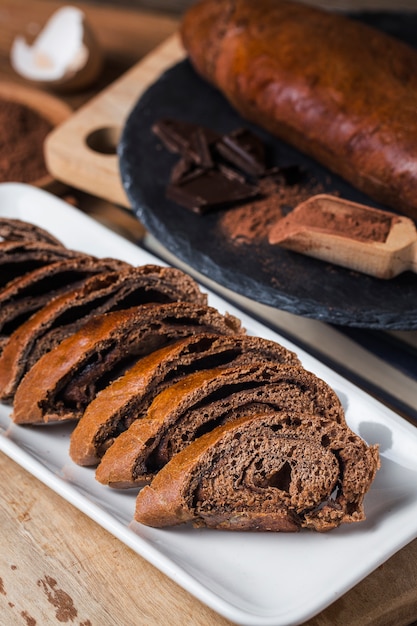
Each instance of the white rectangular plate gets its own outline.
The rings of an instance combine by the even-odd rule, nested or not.
[[[252,533],[198,530],[186,526],[165,530],[148,528],[132,521],[136,493],[113,490],[96,483],[93,469],[75,466],[68,454],[70,427],[65,425],[40,427],[15,426],[10,419],[10,408],[0,404],[0,449],[59,494],[89,516],[218,613],[239,624],[255,626],[287,626],[299,624],[312,617],[341,596],[397,551],[417,536],[417,429],[315,359],[266,327],[247,316],[210,292],[208,302],[222,312],[228,311],[241,319],[249,333],[275,340],[298,353],[305,367],[327,381],[337,392],[344,406],[349,425],[369,443],[380,443],[382,465],[365,502],[367,520],[363,523],[344,526],[326,534],[303,532],[295,534]],[[48,193],[23,184],[5,183],[0,186],[0,215],[18,218],[38,224],[56,235],[69,247],[102,256],[118,257],[136,265],[161,262],[157,259]]]

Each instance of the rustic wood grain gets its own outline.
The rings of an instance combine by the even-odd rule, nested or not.
[[[0,624],[5,625],[22,624],[43,626],[56,623],[76,624],[80,626],[155,626],[168,623],[172,626],[183,626],[188,623],[204,626],[227,626],[228,622],[197,601],[131,550],[0,452],[0,473],[2,477],[2,490],[0,500],[1,556],[0,563]]]
[[[192,597],[127,547],[0,452],[0,474],[3,480],[0,495],[0,624],[7,626],[43,626],[51,624],[67,624],[81,626],[155,626],[166,625],[225,626],[230,623]],[[413,541],[324,612],[308,622],[305,626],[408,626],[417,616],[417,541]],[[107,53],[106,66],[98,84],[84,92],[63,97],[74,109],[90,104],[91,97],[112,86],[113,80],[138,65],[141,58],[175,32],[178,22],[171,16],[121,8],[121,3],[76,3],[87,12]],[[0,79],[21,82],[10,67],[8,51],[14,36],[30,26],[31,31],[36,30],[61,3],[50,0],[3,0],[0,4]],[[96,197],[70,187],[66,192],[74,203],[81,205],[98,218],[121,230],[129,231],[132,225],[127,215],[111,202],[105,205]],[[412,8],[414,1],[397,3],[369,0],[366,5]],[[141,237],[140,224],[134,236]],[[333,2],[341,8],[342,2]]]

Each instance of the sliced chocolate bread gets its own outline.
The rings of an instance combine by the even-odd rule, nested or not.
[[[296,531],[305,528],[323,532],[337,527],[343,523],[359,522],[365,519],[364,498],[372,483],[379,465],[378,446],[369,446],[349,429],[336,423],[320,425],[321,417],[270,412],[236,420],[220,426],[200,437],[172,458],[156,476],[150,485],[144,487],[137,496],[135,515],[136,521],[153,527],[164,527],[190,522],[195,526],[232,530],[257,531]]]
[[[0,357],[0,399],[4,402],[11,402],[18,385],[25,374],[43,354],[49,351],[71,334],[77,331],[91,317],[105,312],[124,309],[149,302],[158,302],[187,301],[206,304],[207,298],[200,290],[194,280],[178,269],[153,265],[146,265],[133,268],[126,264],[118,271],[109,271],[93,276],[74,289],[55,298],[35,313],[14,331],[5,345]]]
[[[221,314],[210,306],[191,303],[176,302],[167,304],[145,304],[125,310],[106,313],[93,317],[80,329],[38,360],[21,381],[15,394],[12,417],[16,423],[27,423],[34,424],[80,418],[96,394],[140,358],[161,347],[184,337],[202,332],[233,334],[243,331],[239,320],[233,316]]]
[[[37,225],[18,219],[14,218],[0,217],[0,241],[33,241],[42,242],[54,245],[63,245],[59,240],[48,231]]]
[[[247,364],[260,360],[277,364],[282,363],[301,364],[296,354],[276,342],[249,335],[232,336],[226,335],[201,334],[196,336],[192,336],[160,349],[141,359],[122,376],[101,391],[89,405],[72,433],[70,447],[70,455],[75,462],[81,465],[95,465],[118,436],[128,428],[133,421],[144,418],[151,403],[157,394],[190,373],[211,368],[241,364]],[[1,358],[0,360],[0,382],[1,380]]]
[[[0,244],[0,289],[4,288],[8,283],[36,269],[62,260],[84,256],[84,253],[68,249],[62,246],[36,241],[2,241]]]
[[[34,313],[54,298],[73,289],[82,285],[85,280],[93,275],[107,271],[113,271],[123,267],[129,267],[127,263],[114,259],[101,259],[88,255],[84,255],[58,261],[36,269],[13,281],[0,291],[0,353],[12,333]]]
[[[243,416],[263,412],[276,411],[314,414],[335,424],[345,424],[344,412],[338,396],[327,383],[312,373],[296,365],[261,363],[208,370],[189,375],[156,396],[149,409],[145,419],[134,421],[127,430],[118,437],[104,455],[96,471],[96,477],[99,482],[118,488],[127,488],[147,482],[176,454],[200,436],[221,424]]]

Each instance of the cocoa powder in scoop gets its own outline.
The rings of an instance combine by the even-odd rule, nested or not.
[[[389,233],[395,217],[387,215],[377,211],[373,215],[371,211],[365,211],[358,209],[350,209],[349,214],[339,215],[335,212],[321,213],[312,207],[304,211],[304,218],[303,223],[321,230],[354,239],[379,242],[384,243]]]
[[[320,206],[320,199],[309,204],[300,206],[283,219],[278,220],[270,232],[269,237],[270,244],[278,244],[303,229],[311,229],[360,241],[385,242],[393,224],[396,220],[395,216],[383,211],[366,207],[357,207],[351,206],[347,209],[339,211],[325,208]]]
[[[23,104],[10,100],[0,99],[0,182],[22,182],[29,183],[34,182],[48,174],[43,155],[43,144],[46,137],[52,128],[51,123],[34,110]]]

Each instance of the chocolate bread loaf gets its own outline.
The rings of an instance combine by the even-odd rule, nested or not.
[[[300,3],[284,0],[203,0],[191,6],[184,17],[181,30],[183,43],[193,65],[202,76],[220,90],[235,109],[245,118],[257,124],[312,157],[374,199],[417,219],[417,121],[414,113],[417,106],[417,51],[398,40],[356,20]]]
[[[23,323],[36,311],[40,309],[54,298],[73,289],[77,286],[81,286],[88,277],[106,271],[115,270],[122,267],[128,267],[127,263],[114,259],[101,259],[87,255],[78,255],[73,258],[58,261],[38,268],[25,274],[20,278],[14,280],[0,291],[0,353],[4,347],[13,331]]]
[[[85,256],[83,253],[65,248],[65,247],[37,241],[2,241],[0,244],[0,289],[4,288],[8,283],[36,269],[65,259],[74,258],[81,256]]]
[[[144,418],[151,403],[157,394],[189,374],[214,367],[225,367],[240,364],[249,364],[255,360],[277,364],[281,363],[300,364],[298,357],[294,353],[275,342],[249,335],[224,335],[203,334],[192,336],[160,349],[141,359],[122,376],[102,390],[89,405],[71,435],[70,456],[79,465],[96,465],[104,453],[121,433],[128,429],[133,421]],[[0,381],[1,379],[1,357],[0,359]]]
[[[10,336],[0,356],[0,400],[8,403],[12,400],[17,387],[24,375],[42,355],[48,352],[64,339],[79,329],[92,316],[115,310],[121,310],[149,302],[189,301],[206,305],[207,297],[200,290],[194,280],[178,269],[158,266],[150,264],[137,267],[130,267],[125,263],[120,271],[105,271],[105,264],[101,273],[88,279],[74,289],[52,300],[18,327]]]
[[[323,532],[333,529],[343,523],[358,522],[365,518],[363,502],[379,466],[379,454],[376,446],[369,446],[345,426],[324,424],[315,416],[276,413],[272,412],[239,419],[217,427],[199,438],[173,457],[156,476],[150,485],[144,487],[137,496],[135,515],[136,521],[155,527],[164,527],[190,522],[194,525],[218,529],[256,531],[296,531],[305,528]]]
[[[224,368],[217,368],[191,374],[158,394],[149,408],[146,418],[133,422],[129,428],[118,437],[102,458],[96,472],[98,482],[119,488],[130,487],[148,482],[171,458],[204,433],[213,429],[218,425],[243,416],[272,411],[314,414],[318,419],[325,418],[331,424],[345,425],[343,408],[335,392],[321,379],[297,365],[276,365],[254,362],[253,364]]]
[[[0,240],[9,241],[35,241],[42,242],[54,245],[63,245],[58,239],[46,230],[37,225],[15,218],[0,217]]]
[[[167,304],[146,304],[124,310],[107,313],[93,317],[83,327],[40,358],[24,377],[17,389],[14,400],[12,418],[17,423],[34,424],[80,418],[86,407],[96,394],[140,358],[161,347],[189,335],[205,332],[232,334],[243,332],[239,320],[227,314],[223,316],[213,307],[191,303],[176,302]]]

